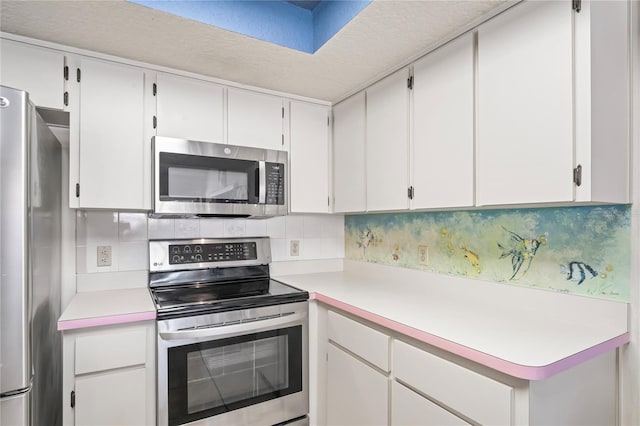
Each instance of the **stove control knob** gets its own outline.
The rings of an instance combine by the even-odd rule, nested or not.
[[[201,253],[202,251],[202,250],[201,246],[197,245],[194,248],[194,252],[197,253]]]
[[[201,254],[197,254],[195,255],[195,259],[197,262],[201,262],[202,260],[202,256]]]
[[[172,257],[172,261],[175,263],[180,263],[180,256],[176,255],[175,255]]]

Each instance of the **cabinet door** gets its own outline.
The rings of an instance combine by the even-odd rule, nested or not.
[[[327,408],[327,425],[388,425],[388,378],[381,373],[331,344],[328,344]]]
[[[412,161],[414,196],[412,203],[413,208],[461,207],[473,205],[474,161],[474,95],[473,34],[468,34],[431,53],[414,65],[414,77],[413,154]]]
[[[365,92],[361,92],[333,107],[333,156],[334,178],[333,186],[334,196],[334,212],[361,212],[366,210],[365,130]]]
[[[93,374],[77,377],[75,385],[75,425],[125,425],[138,426],[152,423],[146,420],[147,398],[155,398],[155,395],[147,395],[146,390],[146,372],[144,366],[133,369],[116,371],[99,374]]]
[[[573,167],[572,64],[572,13],[571,2],[539,2],[533,1],[520,4],[478,28],[478,81],[477,186],[476,201],[478,205],[521,204],[531,203],[569,201],[573,199],[574,188],[572,174]]]
[[[239,89],[229,88],[227,102],[228,124],[228,144],[278,150],[284,150],[283,137],[283,101],[280,97]]]
[[[224,99],[222,86],[209,82],[167,74],[158,73],[157,78],[157,135],[191,140],[224,143],[223,130],[223,104]]]
[[[290,105],[290,152],[289,156],[291,173],[290,178],[290,212],[327,213],[329,209],[329,126],[328,122],[329,114],[329,108],[324,106],[301,102],[292,101]]]
[[[367,89],[367,105],[366,128],[367,141],[366,150],[367,184],[366,197],[368,211],[404,209],[408,208],[408,136],[409,118],[408,114],[409,98],[409,91],[407,85],[408,74],[406,68],[386,78]]]
[[[441,407],[399,383],[395,381],[392,383],[391,398],[391,426],[413,426],[417,425],[430,426],[462,426],[470,424]]]
[[[145,141],[143,128],[144,118],[144,84],[145,76],[143,70],[111,63],[83,58],[80,62],[81,77],[80,88],[79,141],[79,208],[135,209],[143,209],[147,207],[145,195],[149,193],[145,188],[149,181],[148,176],[144,176],[144,161],[149,158],[145,151],[150,149],[150,141]]]
[[[0,67],[1,85],[23,90],[28,92],[31,100],[35,105],[49,108],[64,109],[64,80],[63,76],[64,64],[64,55],[55,51],[30,46],[25,44],[2,39],[0,43],[0,50],[2,54],[2,59]]]

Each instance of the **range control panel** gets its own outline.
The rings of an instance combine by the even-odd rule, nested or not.
[[[171,265],[210,262],[227,262],[253,260],[257,260],[257,246],[255,242],[225,242],[223,243],[180,244],[172,244],[168,245],[169,254],[168,258]]]

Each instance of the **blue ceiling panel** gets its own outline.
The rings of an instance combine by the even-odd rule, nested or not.
[[[254,38],[312,54],[323,45],[371,2],[371,0],[299,0],[295,1],[265,0],[242,0],[238,1],[226,0],[128,0],[129,2],[141,5],[203,23],[246,35]]]

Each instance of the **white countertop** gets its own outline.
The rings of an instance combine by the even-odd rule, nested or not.
[[[58,330],[67,330],[148,320],[156,320],[156,310],[151,298],[148,288],[142,288],[81,292],[76,294],[62,314],[58,321]]]
[[[279,276],[273,278],[308,291],[314,299],[358,316],[410,337],[420,340],[513,376],[529,379],[543,379],[628,342],[628,304],[509,285],[365,263],[345,261],[345,271]]]

